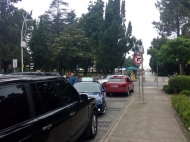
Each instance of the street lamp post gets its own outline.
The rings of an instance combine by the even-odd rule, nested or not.
[[[143,75],[143,71],[142,73],[142,98],[141,103],[145,104],[143,103],[145,103],[144,98],[144,87],[143,80],[144,82]],[[144,49],[142,45],[139,49],[139,51],[141,54],[142,63],[141,66],[141,70],[143,70],[143,59]]]
[[[32,19],[31,14],[32,16],[32,10],[29,15],[29,13],[24,14],[26,13],[23,13],[23,18],[24,20],[22,24],[21,35],[21,46],[20,44],[21,48],[21,72],[23,72],[23,66],[24,68],[23,59],[23,48],[27,47],[26,46],[26,43],[23,38],[23,33],[25,36],[26,35],[27,25],[26,20],[28,19]],[[24,34],[23,32],[25,26],[25,31]]]

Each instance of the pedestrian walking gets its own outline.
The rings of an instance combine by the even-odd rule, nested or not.
[[[70,78],[69,76],[69,81],[73,86],[75,82],[76,84],[76,76],[75,78],[74,73],[71,73]]]

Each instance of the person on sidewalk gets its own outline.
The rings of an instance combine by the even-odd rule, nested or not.
[[[76,82],[76,76],[75,78],[74,73],[71,73],[70,78],[69,76],[69,81],[73,86]]]

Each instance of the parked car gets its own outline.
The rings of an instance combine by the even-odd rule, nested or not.
[[[83,133],[85,137],[93,138],[96,136],[97,130],[97,109],[96,102],[95,98],[91,97],[91,98],[84,94],[79,95],[77,91],[64,77],[58,76],[36,76],[26,75],[22,76],[18,75],[6,75],[4,76],[0,76],[0,141],[3,142],[47,142],[76,141]]]
[[[106,82],[104,87],[105,87],[107,97],[108,95],[109,97],[111,93],[126,93],[124,94],[129,95],[131,91],[132,93],[134,90],[134,86],[133,81],[130,80],[130,77],[129,77],[125,75],[114,75],[116,76],[112,76],[108,81],[109,82]]]
[[[31,71],[33,72],[21,72],[11,73],[8,75],[30,75],[43,76],[59,76],[61,75],[57,72],[37,72]]]
[[[74,86],[76,89],[81,95],[84,94],[88,95],[90,97],[94,97],[96,99],[96,103],[98,111],[98,114],[105,114],[107,110],[107,106],[106,101],[104,95],[105,90],[102,87],[98,82],[94,81],[95,82],[91,81],[85,81],[83,82],[78,82],[74,84]]]
[[[113,75],[107,75],[105,78],[96,80],[102,85],[103,89],[105,84]]]
[[[102,86],[104,88],[106,82],[112,77],[115,76],[117,75],[109,75],[108,75],[103,79],[99,79],[97,80]],[[125,75],[118,75],[117,76],[127,76]]]

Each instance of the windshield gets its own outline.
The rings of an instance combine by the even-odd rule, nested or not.
[[[111,78],[111,80],[110,78],[108,82],[125,82],[125,79],[121,78]]]
[[[109,79],[113,76],[111,75],[109,75],[104,78],[105,79]]]
[[[91,92],[100,92],[100,88],[98,84],[91,84],[83,83],[85,84],[81,83],[77,83],[79,84],[75,84],[74,86],[79,93],[84,92],[90,93]]]

